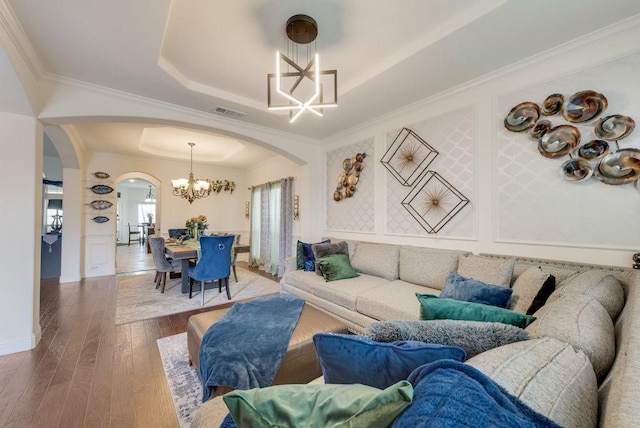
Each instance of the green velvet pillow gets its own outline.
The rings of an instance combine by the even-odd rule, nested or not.
[[[494,322],[498,322],[524,328],[537,318],[506,309],[472,302],[461,301],[447,298],[440,298],[434,295],[415,293],[421,306],[420,317],[424,320],[447,319],[460,320]]]
[[[321,273],[327,282],[337,280],[351,278],[359,276],[356,270],[352,266],[350,262],[348,254],[332,254],[320,258],[316,260],[316,265],[318,265]]]
[[[315,426],[321,427],[364,426],[390,427],[395,418],[410,404],[413,398],[413,389],[409,381],[403,380],[383,390],[360,384],[344,385],[305,384],[295,385],[282,385],[246,390],[238,390],[227,393],[222,397],[237,426],[266,427],[292,427]]]
[[[303,270],[304,268],[304,263],[303,246],[303,242],[298,240],[297,242],[296,253],[296,269],[299,270]]]

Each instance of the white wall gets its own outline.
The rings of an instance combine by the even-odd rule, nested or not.
[[[0,112],[0,145],[3,153],[0,159],[0,183],[4,183],[1,199],[0,222],[12,234],[6,234],[11,243],[0,248],[0,258],[4,261],[0,283],[0,355],[26,350],[35,346],[40,336],[39,313],[41,219],[42,213],[42,130],[35,118]]]
[[[609,107],[605,114],[624,114],[640,121],[640,25],[637,21],[586,37],[461,87],[408,107],[331,139],[325,146],[325,172],[327,184],[323,196],[327,206],[323,234],[345,238],[497,253],[624,266],[631,266],[631,255],[639,249],[640,224],[637,220],[640,204],[639,190],[632,184],[612,187],[593,179],[589,183],[576,184],[565,181],[558,172],[562,160],[546,159],[538,153],[536,143],[523,134],[515,134],[504,130],[503,119],[512,106],[524,101],[542,102],[551,93],[559,92],[568,97],[580,90],[591,89],[602,93],[609,98]],[[412,129],[441,152],[429,168],[440,173],[471,201],[437,234],[427,234],[400,204],[410,189],[399,184],[379,161],[402,126]],[[357,224],[349,224],[347,216],[360,214],[335,209],[331,197],[337,160],[335,154],[357,150],[362,141],[375,140],[375,150],[365,164],[374,171],[368,178],[375,182],[374,192],[356,192],[352,205],[360,207],[374,206],[373,226],[359,229]],[[637,128],[635,134],[620,142],[620,148],[640,147]],[[583,143],[593,138],[592,124],[578,126],[584,135]],[[552,116],[553,125],[564,123],[561,116]],[[336,224],[347,224],[346,228],[335,228]]]

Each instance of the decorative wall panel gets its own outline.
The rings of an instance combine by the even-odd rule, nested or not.
[[[438,236],[462,238],[475,238],[474,222],[475,214],[474,198],[476,194],[476,188],[474,168],[475,159],[474,112],[473,107],[469,107],[452,112],[418,123],[405,125],[423,139],[439,153],[429,165],[428,170],[435,171],[468,198],[471,202],[466,206],[444,227],[438,232]],[[427,232],[402,204],[412,188],[401,185],[392,175],[387,174],[386,179],[387,198],[386,205],[387,218],[386,231],[393,234],[428,236]],[[389,148],[400,131],[400,128],[388,131],[386,148]]]
[[[503,119],[513,106],[524,100],[541,104],[548,95],[554,93],[571,94],[584,90],[591,90],[608,95],[608,108],[603,114],[621,114],[629,116],[636,120],[640,119],[640,93],[629,89],[637,86],[637,77],[640,73],[640,54],[636,54],[501,97],[497,100],[496,123],[496,151],[497,239],[503,241],[573,244],[579,246],[604,246],[612,248],[637,248],[640,229],[638,218],[640,211],[640,196],[633,183],[614,186],[604,186],[595,180],[585,181],[577,185],[564,179],[559,168],[570,157],[566,156],[555,159],[543,158],[538,151],[537,142],[520,134],[510,132],[504,128]],[[580,131],[582,144],[596,138],[593,122],[573,123]],[[638,135],[633,134],[619,143],[621,149],[639,145]],[[564,119],[558,116],[548,116],[553,126],[563,123]]]
[[[374,169],[376,161],[373,138],[364,141],[346,146],[326,153],[326,228],[330,230],[339,230],[359,232],[373,232],[375,228],[375,221],[374,188],[375,184]],[[332,194],[336,187],[337,176],[343,171],[343,159],[354,157],[356,153],[367,153],[363,163],[364,167],[360,173],[357,188],[352,197],[344,199],[339,202],[333,201]]]

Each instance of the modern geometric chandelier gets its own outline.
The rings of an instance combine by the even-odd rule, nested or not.
[[[286,33],[289,40],[287,56],[280,52],[276,52],[276,72],[267,75],[268,81],[267,94],[269,110],[288,110],[291,124],[305,111],[310,112],[318,116],[323,116],[324,108],[337,107],[337,70],[320,70],[319,56],[315,50],[315,42],[312,47],[310,43],[315,41],[318,33],[317,24],[314,19],[306,15],[295,15],[288,19],[286,26]],[[306,66],[297,65],[302,56],[306,58]],[[304,47],[302,54],[300,56],[301,46]],[[286,66],[286,72],[282,69]],[[278,98],[277,102],[272,98]]]
[[[207,197],[211,192],[211,181],[208,179],[205,180],[195,179],[193,172],[193,147],[196,143],[189,142],[188,144],[191,149],[191,166],[188,180],[184,178],[171,180],[174,196],[178,196],[187,199],[191,205],[195,199],[199,199]]]

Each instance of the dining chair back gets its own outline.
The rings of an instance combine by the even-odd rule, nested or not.
[[[156,290],[161,284],[161,293],[164,293],[165,289],[167,272],[173,272],[181,270],[181,262],[178,260],[170,260],[166,257],[165,250],[165,240],[161,237],[149,237],[148,242],[151,249],[152,257],[156,270]]]
[[[128,223],[128,244],[129,246],[132,241],[136,241],[140,244],[142,244],[141,233],[136,226],[134,230],[133,231],[130,223]]]
[[[189,298],[192,298],[192,289],[193,283],[191,279],[201,282],[201,305],[204,306],[204,301],[205,281],[218,281],[219,292],[222,292],[222,284],[224,283],[228,299],[231,300],[229,285],[229,278],[231,270],[232,254],[232,249],[234,241],[234,235],[227,236],[206,236],[200,238],[201,255],[196,265],[189,269]]]

